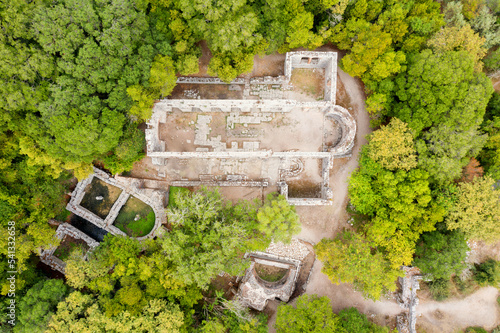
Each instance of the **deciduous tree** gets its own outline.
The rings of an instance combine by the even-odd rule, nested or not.
[[[368,156],[376,162],[386,169],[391,170],[402,169],[407,171],[416,167],[417,166],[416,153],[412,135],[407,125],[407,124],[396,118],[393,118],[387,126],[383,126],[372,134],[369,139],[369,143]]]
[[[339,319],[332,311],[330,304],[330,300],[326,297],[319,297],[315,295],[302,295],[297,299],[295,307],[293,305],[283,304],[279,305],[277,311],[275,329],[279,333],[320,332],[331,333],[343,331],[339,323]]]
[[[469,250],[464,234],[457,230],[448,232],[444,226],[435,231],[422,234],[417,246],[413,265],[418,267],[422,273],[426,275],[428,279],[435,280],[442,279],[449,280],[452,274],[460,274],[462,270],[466,268],[465,260],[467,251]]]
[[[317,258],[323,262],[322,272],[327,275],[333,283],[352,283],[357,290],[362,292],[364,296],[373,299],[379,299],[386,291],[393,291],[397,288],[395,282],[398,276],[403,276],[402,271],[397,268],[393,268],[390,263],[379,250],[371,251],[377,245],[367,240],[360,234],[349,232],[345,232],[334,239],[323,239],[315,247]]]
[[[457,229],[462,230],[469,239],[476,239],[491,243],[497,241],[500,237],[500,225],[498,222],[500,219],[500,195],[498,189],[494,189],[493,184],[496,182],[491,178],[487,176],[470,183],[461,183],[457,192],[456,204],[451,209],[446,219],[447,227],[452,230]]]
[[[62,280],[51,279],[40,281],[27,291],[26,295],[24,295],[19,303],[19,314],[17,317],[17,324],[14,329],[14,332],[27,332],[40,333],[45,332],[48,323],[50,319],[55,312],[57,304],[64,300],[69,290]]]

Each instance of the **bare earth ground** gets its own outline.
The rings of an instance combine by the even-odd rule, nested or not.
[[[470,326],[479,326],[488,329],[492,329],[498,325],[499,321],[499,310],[496,300],[499,294],[497,289],[493,287],[486,287],[463,299],[454,299],[444,302],[430,301],[420,302],[417,308],[417,331],[424,333],[453,333]]]

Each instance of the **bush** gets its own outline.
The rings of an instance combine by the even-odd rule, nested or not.
[[[500,69],[500,48],[495,51],[489,54],[484,60],[484,64],[487,70],[492,72],[497,70]]]
[[[178,208],[176,200],[177,196],[187,192],[189,192],[190,191],[186,188],[182,187],[170,186],[169,189],[169,195],[168,206],[171,208]]]
[[[475,291],[477,285],[475,281],[472,277],[463,280],[458,276],[454,276],[452,279],[458,291],[463,295],[468,295]]]
[[[444,300],[450,296],[450,281],[445,279],[437,279],[435,280],[427,283],[430,291],[431,295],[435,300],[440,301]]]
[[[480,264],[476,264],[474,268],[474,278],[478,284],[482,286],[490,285],[496,287],[500,281],[500,263],[492,259],[489,259],[484,262]]]
[[[464,333],[488,333],[484,328],[478,327],[470,327],[466,329]]]

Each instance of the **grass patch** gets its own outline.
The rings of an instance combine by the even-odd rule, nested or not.
[[[266,281],[270,282],[274,282],[278,281],[284,277],[288,271],[288,270],[289,269],[272,266],[260,264],[256,263],[254,267],[257,274],[260,278]]]
[[[95,176],[85,190],[85,194],[80,204],[83,207],[92,212],[103,219],[105,219],[113,205],[120,195],[122,191],[120,188],[108,184],[96,177]],[[103,200],[97,200],[96,197],[100,197],[98,196],[103,197]]]
[[[135,197],[131,196],[121,209],[113,225],[118,228],[129,236],[134,237],[139,237],[147,235],[153,229],[155,222],[155,214],[151,207]]]
[[[176,200],[177,195],[179,195],[186,194],[190,192],[188,188],[182,187],[170,186],[169,189],[169,195],[168,206],[172,207],[173,208],[177,208],[178,206]]]
[[[87,251],[88,251],[89,247],[85,241],[81,239],[76,239],[70,236],[66,235],[61,243],[54,253],[54,256],[64,261],[69,258],[72,253],[75,252],[83,257]]]

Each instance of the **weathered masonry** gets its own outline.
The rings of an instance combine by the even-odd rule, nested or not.
[[[192,89],[185,92],[182,99],[165,99],[156,103],[146,131],[147,154],[158,168],[158,176],[167,177],[170,183],[186,186],[218,184],[222,186],[277,186],[280,192],[287,197],[290,204],[299,205],[330,205],[333,194],[329,186],[329,174],[335,158],[349,157],[354,143],[356,123],[348,111],[336,104],[337,52],[313,52],[287,52],[283,77],[237,78],[228,85],[215,78],[179,77],[178,85],[221,87],[225,85],[227,99],[214,99],[202,98]],[[320,100],[308,98],[293,92],[293,75],[298,71],[321,73],[323,96]],[[298,194],[291,195],[294,190],[295,183],[314,183],[317,195],[310,197],[302,197]]]

